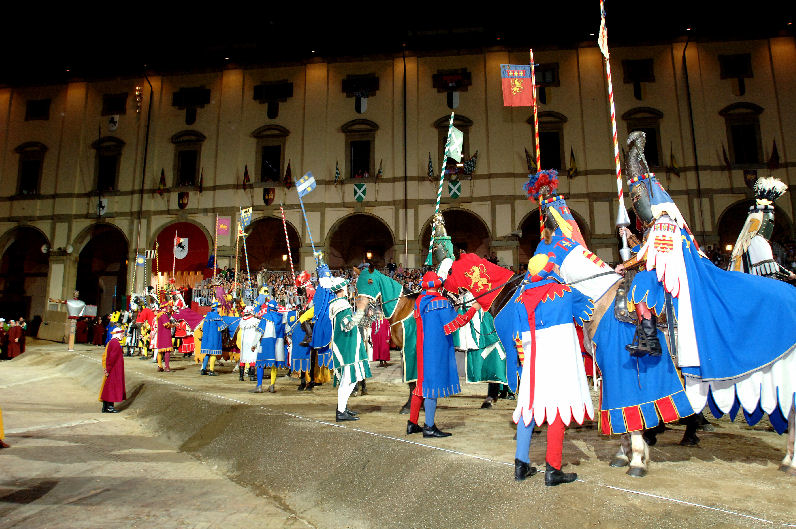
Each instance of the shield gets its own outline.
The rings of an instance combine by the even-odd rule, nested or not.
[[[263,201],[265,205],[270,206],[273,202],[275,198],[275,188],[263,188]]]
[[[448,189],[449,195],[453,200],[459,197],[461,193],[462,185],[461,181],[458,180],[454,181],[448,181]]]
[[[174,251],[174,255],[176,259],[182,259],[186,257],[188,253],[188,238],[184,237],[181,237],[179,242],[175,246]]]
[[[355,183],[354,186],[354,197],[356,201],[361,202],[365,199],[366,193],[366,183]]]
[[[184,209],[187,207],[189,200],[189,193],[187,192],[179,192],[178,195],[178,205],[179,209]]]

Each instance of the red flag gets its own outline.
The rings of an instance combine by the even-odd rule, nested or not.
[[[287,189],[289,189],[293,186],[293,182],[290,159],[289,161],[284,178],[284,184]]]
[[[243,178],[243,189],[245,190],[251,183],[247,165],[245,165],[244,173]]]
[[[158,188],[158,194],[162,196],[162,195],[167,189],[166,181],[165,177],[165,173],[164,169],[162,169],[159,181]]]
[[[531,72],[530,65],[515,65],[503,64],[501,67],[501,75],[504,106],[521,106],[530,107],[533,103],[533,89],[531,81]]]
[[[465,289],[471,292],[477,299],[484,311],[489,310],[491,304],[500,293],[503,287],[509,280],[514,275],[512,271],[496,265],[471,253],[462,253],[459,259],[454,262],[450,272],[444,284],[445,289],[451,292],[457,293],[459,288]]]

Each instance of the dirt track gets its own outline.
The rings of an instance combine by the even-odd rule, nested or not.
[[[785,440],[769,430],[765,420],[754,428],[715,419],[716,432],[700,432],[701,444],[695,448],[678,447],[682,426],[661,436],[651,451],[653,463],[648,477],[638,480],[607,466],[617,442],[599,435],[594,426],[568,429],[564,449],[565,470],[577,471],[582,481],[554,488],[546,488],[540,475],[518,484],[513,481],[514,432],[510,417],[513,401],[499,401],[492,410],[479,409],[486,386],[467,385],[462,395],[440,400],[436,423],[455,435],[439,441],[404,435],[406,417],[396,413],[406,398],[406,388],[397,382],[397,367],[373,370],[377,377],[368,384],[370,395],[351,399],[350,406],[360,411],[362,420],[340,426],[332,420],[337,391],[325,384],[311,393],[296,392],[294,381],[279,377],[276,394],[250,394],[251,382],[239,382],[228,366],[219,369],[220,377],[201,377],[191,361],[174,361],[172,373],[156,373],[151,363],[126,358],[128,402],[119,407],[126,422],[142,423],[157,439],[217,468],[230,478],[260,495],[284,514],[282,525],[274,518],[272,528],[300,520],[316,527],[670,527],[722,527],[779,526],[796,523],[796,508],[793,501],[794,479],[777,470]],[[22,413],[25,406],[7,401],[4,381],[23,371],[40,376],[70,374],[74,395],[85,398],[99,410],[95,392],[100,383],[100,348],[79,345],[77,353],[65,353],[65,345],[39,342],[20,358],[0,364],[0,396],[6,428],[12,431],[15,413]],[[544,464],[544,434],[535,436],[530,456],[534,463]],[[216,495],[218,508],[227,508],[232,499]],[[12,450],[0,452],[0,470],[5,456]],[[32,391],[38,383],[34,377],[29,379]],[[0,514],[7,510],[0,496]],[[15,444],[13,432],[7,439]]]

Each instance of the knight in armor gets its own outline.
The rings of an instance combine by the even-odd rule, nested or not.
[[[770,240],[774,227],[774,201],[787,191],[787,185],[774,177],[758,178],[754,186],[755,196],[755,203],[749,210],[749,214],[734,246],[727,270],[743,272],[788,281],[796,281],[796,274],[779,264],[774,258]]]
[[[669,332],[673,355],[684,376],[686,393],[694,411],[709,406],[716,417],[731,412],[736,405],[742,406],[748,422],[754,425],[767,412],[774,428],[781,433],[787,425],[786,420],[793,406],[796,389],[790,382],[796,361],[796,290],[784,283],[748,274],[736,274],[717,268],[701,251],[683,216],[669,195],[649,170],[643,155],[644,133],[637,130],[628,137],[630,147],[628,181],[634,209],[645,230],[645,236],[636,256],[616,268],[619,273],[633,268],[642,268],[633,279],[628,295],[628,303],[637,307],[642,303],[656,315],[666,313],[667,323],[677,322],[677,333]],[[777,304],[777,311],[759,311],[760,305]],[[761,332],[765,329],[777,329],[777,333]]]

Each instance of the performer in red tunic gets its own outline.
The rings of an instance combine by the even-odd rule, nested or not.
[[[22,328],[18,326],[16,321],[12,320],[10,322],[10,327],[8,331],[8,357],[12,359],[21,354]]]
[[[103,404],[102,413],[117,413],[119,410],[114,409],[114,403],[124,401],[126,397],[123,352],[121,347],[120,340],[125,331],[120,327],[116,327],[112,332],[112,338],[107,345],[103,358],[104,379],[99,395],[99,399]]]
[[[382,319],[381,321],[372,323],[372,331],[371,338],[373,346],[373,361],[379,361],[379,367],[386,367],[390,359],[390,324],[388,319]]]

